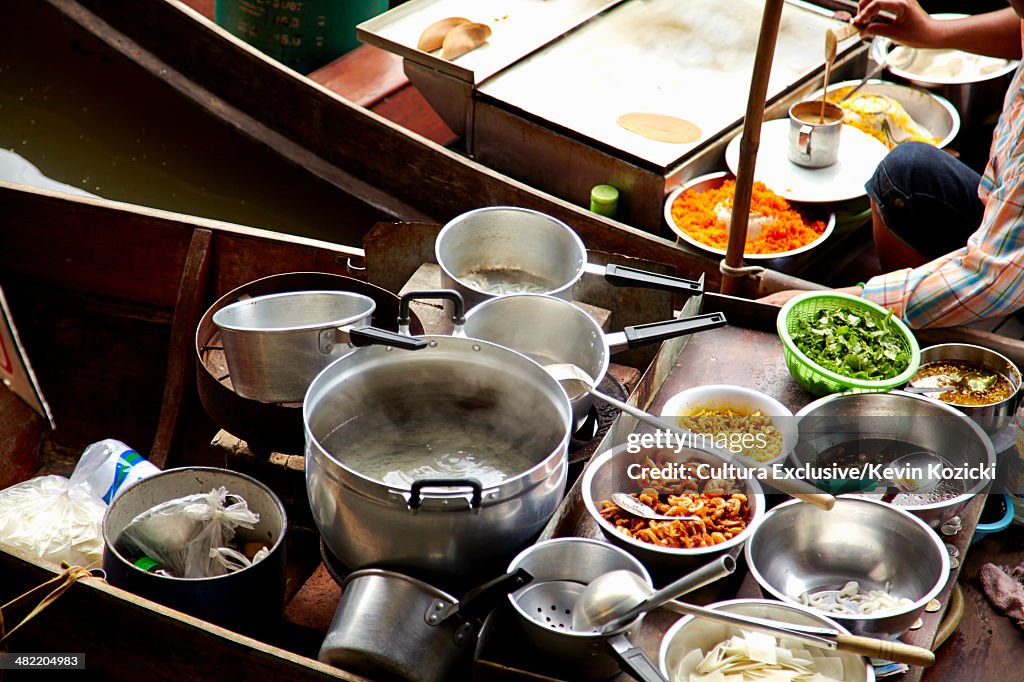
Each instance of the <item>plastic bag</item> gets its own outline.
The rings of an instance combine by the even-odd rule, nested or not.
[[[124,443],[114,439],[106,439],[89,445],[83,452],[71,476],[72,485],[85,485],[96,498],[108,504],[132,483],[160,472],[158,468]]]
[[[185,578],[199,578],[223,575],[228,572],[223,563],[215,560],[211,555],[211,551],[225,546],[234,536],[237,527],[252,528],[259,520],[259,515],[249,509],[245,500],[236,495],[229,494],[226,488],[220,487],[207,494],[196,494],[164,502],[138,515],[124,530],[117,543],[125,543],[170,569],[173,574]]]
[[[31,479],[0,491],[0,542],[29,554],[34,558],[58,564],[62,561],[88,568],[101,563],[104,546],[102,534],[102,521],[106,506],[103,502],[92,496],[86,487],[72,484],[68,477],[49,475]]]

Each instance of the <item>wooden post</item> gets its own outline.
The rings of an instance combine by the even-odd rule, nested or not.
[[[742,268],[755,167],[767,90],[784,0],[766,0],[762,20],[740,145],[735,191],[725,263],[732,268]],[[738,295],[742,277],[723,274],[721,293],[729,295]]]

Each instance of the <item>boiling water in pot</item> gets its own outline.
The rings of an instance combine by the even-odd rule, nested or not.
[[[334,430],[321,440],[322,447],[341,463],[363,475],[393,486],[408,488],[414,480],[433,478],[475,478],[487,489],[532,467],[537,463],[522,453],[521,449],[496,437],[492,431],[483,426],[470,423],[461,424],[458,430],[441,431],[435,423],[413,424],[397,429],[389,423],[377,429],[366,423],[354,433],[350,422]]]
[[[462,275],[461,279],[467,284],[481,291],[495,295],[522,294],[526,293],[541,294],[557,289],[559,285],[551,280],[518,269],[508,268],[497,268],[489,270],[478,270]]]

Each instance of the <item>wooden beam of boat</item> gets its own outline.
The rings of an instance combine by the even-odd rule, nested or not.
[[[722,294],[735,295],[740,292],[744,275],[737,273],[743,264],[758,148],[768,86],[784,0],[767,0],[764,7],[740,145],[739,158],[726,254],[724,261],[726,267],[721,287]]]

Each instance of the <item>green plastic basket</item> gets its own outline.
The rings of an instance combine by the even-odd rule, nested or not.
[[[919,368],[921,354],[919,346],[913,334],[905,324],[894,316],[889,319],[899,332],[905,347],[910,353],[910,363],[902,373],[889,379],[871,381],[851,378],[834,372],[815,363],[796,347],[791,334],[798,321],[814,318],[821,310],[846,310],[857,313],[871,313],[883,318],[889,312],[875,303],[852,295],[836,292],[811,292],[792,299],[783,306],[777,318],[777,330],[782,343],[785,362],[793,378],[806,390],[818,396],[847,391],[860,392],[885,392],[905,384],[912,378]]]

